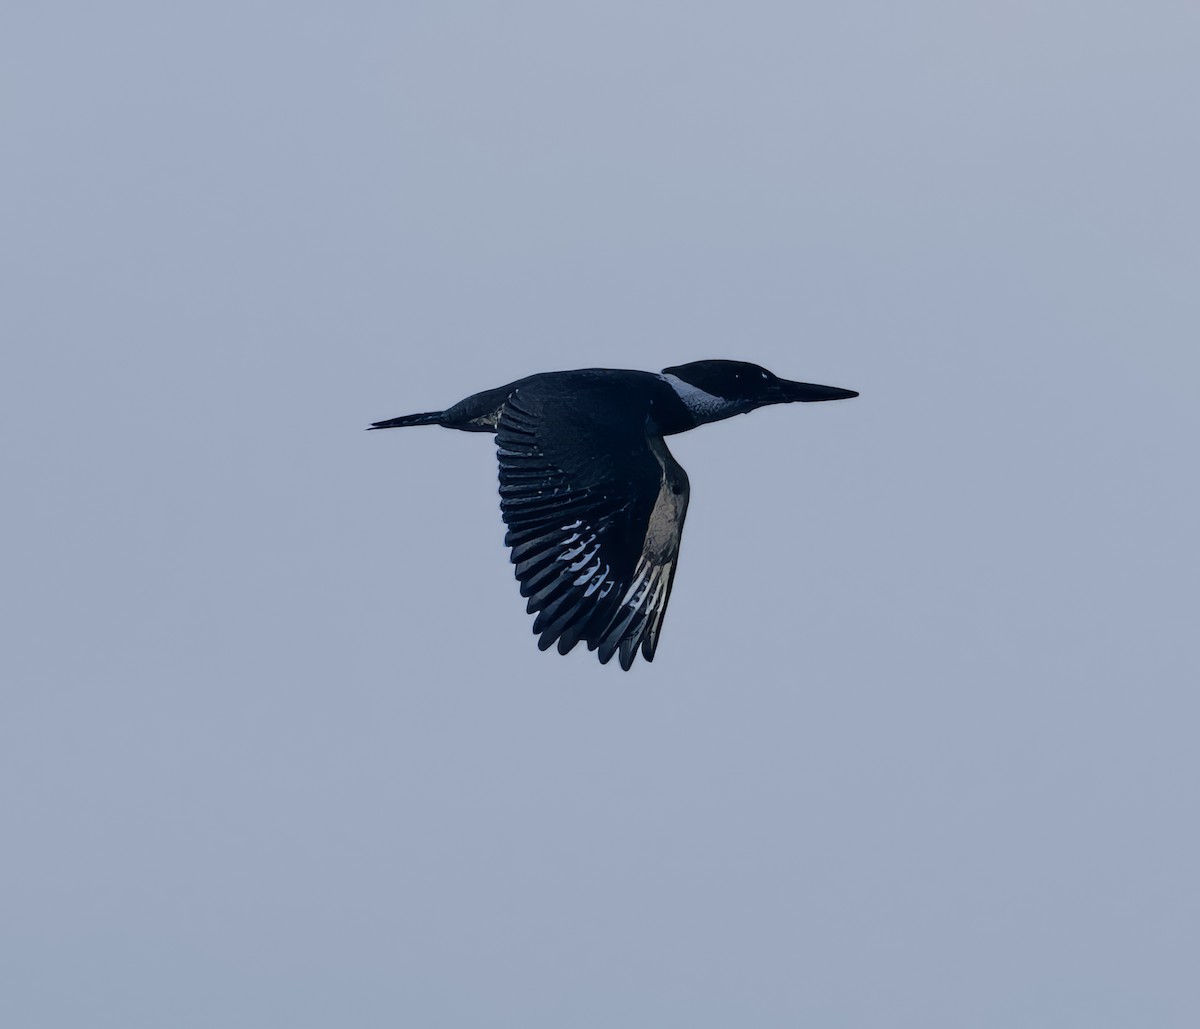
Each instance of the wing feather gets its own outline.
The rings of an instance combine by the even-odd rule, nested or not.
[[[529,613],[535,615],[533,630],[543,651],[556,644],[564,655],[582,640],[605,664],[616,654],[623,669],[630,668],[639,649],[647,661],[653,659],[671,589],[688,497],[687,477],[658,436],[642,426],[630,426],[618,393],[588,395],[586,403],[534,385],[513,392],[501,411],[497,428],[501,509],[508,530],[505,538]]]

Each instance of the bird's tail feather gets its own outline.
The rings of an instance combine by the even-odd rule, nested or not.
[[[420,425],[441,424],[445,415],[443,411],[412,414],[398,417],[370,424],[369,429],[380,429],[396,427],[403,427]]]

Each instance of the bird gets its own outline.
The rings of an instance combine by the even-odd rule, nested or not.
[[[669,451],[663,438],[773,404],[849,399],[860,395],[854,390],[782,379],[757,364],[724,359],[695,361],[654,372],[600,368],[539,373],[470,396],[444,410],[406,415],[371,423],[370,430],[429,425],[496,435],[500,504],[512,564],[542,651],[556,644],[560,654],[567,654],[582,640],[604,665],[617,655],[621,669],[630,670],[639,650],[647,663],[654,659],[673,583],[690,491],[688,476]]]

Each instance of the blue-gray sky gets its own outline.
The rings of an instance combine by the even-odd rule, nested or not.
[[[2,427],[7,490],[0,737],[0,1023],[42,1027],[479,1026],[1182,1027],[1200,1024],[1196,441],[1200,327],[1200,8],[1190,3],[525,3],[261,3],[8,4],[0,15]],[[764,411],[672,440],[694,487],[676,586],[656,663],[631,672],[537,651],[503,546],[490,439],[430,429],[364,434],[368,421],[435,407],[538,370],[599,365],[650,369],[712,355],[754,360],[785,376],[861,389],[858,401]]]

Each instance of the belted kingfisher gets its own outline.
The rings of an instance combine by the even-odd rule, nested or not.
[[[469,397],[443,411],[412,414],[373,423],[371,429],[435,424],[464,431],[495,433],[498,453],[500,505],[516,575],[542,651],[556,644],[564,655],[583,639],[605,664],[617,653],[622,669],[629,670],[640,647],[645,660],[653,661],[673,581],[689,494],[688,476],[666,448],[664,437],[772,404],[856,398],[857,391],[781,379],[758,365],[730,360],[704,360],[664,369],[661,374],[630,370],[586,369],[536,374]]]

